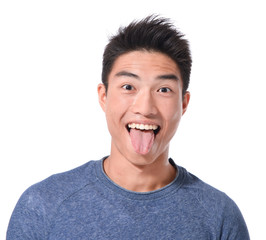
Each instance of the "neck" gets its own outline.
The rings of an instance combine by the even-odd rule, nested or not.
[[[135,164],[131,162],[127,159],[123,157],[119,156],[115,156],[111,154],[104,162],[104,170],[105,172],[111,180],[120,186],[128,190],[138,192],[147,192],[156,190],[161,188],[167,185],[175,179],[176,173],[176,169],[170,164],[168,160],[168,156],[161,156],[153,161],[146,161],[150,163],[139,165]]]

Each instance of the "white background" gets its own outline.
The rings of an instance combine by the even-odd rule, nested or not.
[[[72,169],[92,159],[99,159],[109,153],[110,138],[106,126],[104,115],[98,105],[96,88],[101,79],[101,63],[103,50],[109,36],[115,33],[120,25],[124,25],[135,19],[140,19],[152,13],[171,18],[191,42],[193,62],[190,91],[192,96],[189,108],[171,145],[171,155],[179,165],[183,166],[206,182],[225,192],[237,203],[245,218],[252,239],[263,239],[265,235],[265,220],[266,208],[264,163],[266,159],[265,148],[266,137],[265,90],[266,83],[265,71],[266,41],[265,26],[266,18],[263,1],[196,1],[155,1],[136,0],[132,1],[63,1],[53,0],[39,1],[35,0],[9,1],[0,1],[0,168],[0,238],[4,239],[8,221],[18,199],[24,190],[31,185],[55,173]]]

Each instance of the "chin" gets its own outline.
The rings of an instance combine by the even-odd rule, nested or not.
[[[152,150],[145,154],[141,154],[134,151],[133,150],[132,154],[126,154],[126,159],[132,164],[136,166],[142,167],[145,166],[152,164],[155,162],[159,155],[157,154],[152,153]]]

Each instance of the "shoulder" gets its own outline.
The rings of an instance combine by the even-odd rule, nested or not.
[[[44,180],[29,187],[21,196],[11,216],[7,233],[7,239],[21,239],[22,235],[26,239],[44,239],[47,233],[50,224],[58,208],[62,203],[66,199],[90,184],[94,184],[97,179],[95,175],[95,164],[100,163],[100,161],[91,161],[70,171],[69,171],[53,175]]]
[[[199,178],[183,169],[186,175],[183,186],[185,188],[187,188],[187,191],[191,198],[195,199],[198,203],[199,207],[204,210],[205,213],[212,222],[215,227],[217,228],[217,232],[220,232],[221,236],[221,239],[249,239],[248,234],[247,227],[244,220],[240,210],[235,202],[225,193],[199,179]]]
[[[97,161],[90,161],[90,162],[69,171],[61,173],[55,174],[40,182],[33,185],[24,192],[23,197],[32,201],[27,201],[33,203],[34,205],[34,201],[40,203],[39,201],[43,202],[48,204],[52,202],[53,206],[60,204],[64,199],[83,188],[85,186],[89,184],[93,184],[96,180],[94,170],[94,166]]]
[[[197,199],[199,204],[210,214],[212,214],[212,212],[217,213],[217,211],[223,211],[223,208],[227,206],[229,204],[230,206],[235,204],[234,203],[225,193],[210,185],[200,179],[194,175],[188,172],[186,172],[186,180],[184,184],[189,189],[191,194]]]
[[[184,168],[182,167],[178,167],[179,171],[180,171],[180,175],[182,175],[183,181],[182,187],[187,193],[191,195],[191,197],[196,198],[199,203],[204,207],[205,205],[209,207],[212,205],[219,207],[222,205],[220,204],[227,201],[231,201],[231,200],[225,193],[210,185],[203,181],[193,174],[189,172]]]
[[[214,216],[221,216],[225,214],[229,214],[233,212],[238,208],[236,204],[227,194],[208,184],[200,179],[194,175],[184,170],[185,172],[186,177],[184,182],[183,187],[187,188],[190,195],[197,200],[200,205],[206,212],[208,214],[213,217]]]

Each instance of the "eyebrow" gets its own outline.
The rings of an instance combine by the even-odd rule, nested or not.
[[[173,80],[177,81],[180,79],[174,74],[162,74],[164,75],[160,75],[155,78],[158,80]],[[114,75],[118,77],[123,76],[129,77],[136,78],[134,79],[140,80],[140,77],[137,75],[130,72],[124,71],[122,71],[117,73]]]
[[[177,81],[180,79],[174,74],[164,74],[166,75],[161,75],[157,77],[156,78],[156,79],[163,80],[173,80]]]
[[[122,71],[117,73],[114,75],[118,77],[123,76],[135,78],[139,80],[141,78],[137,75],[126,71]]]

